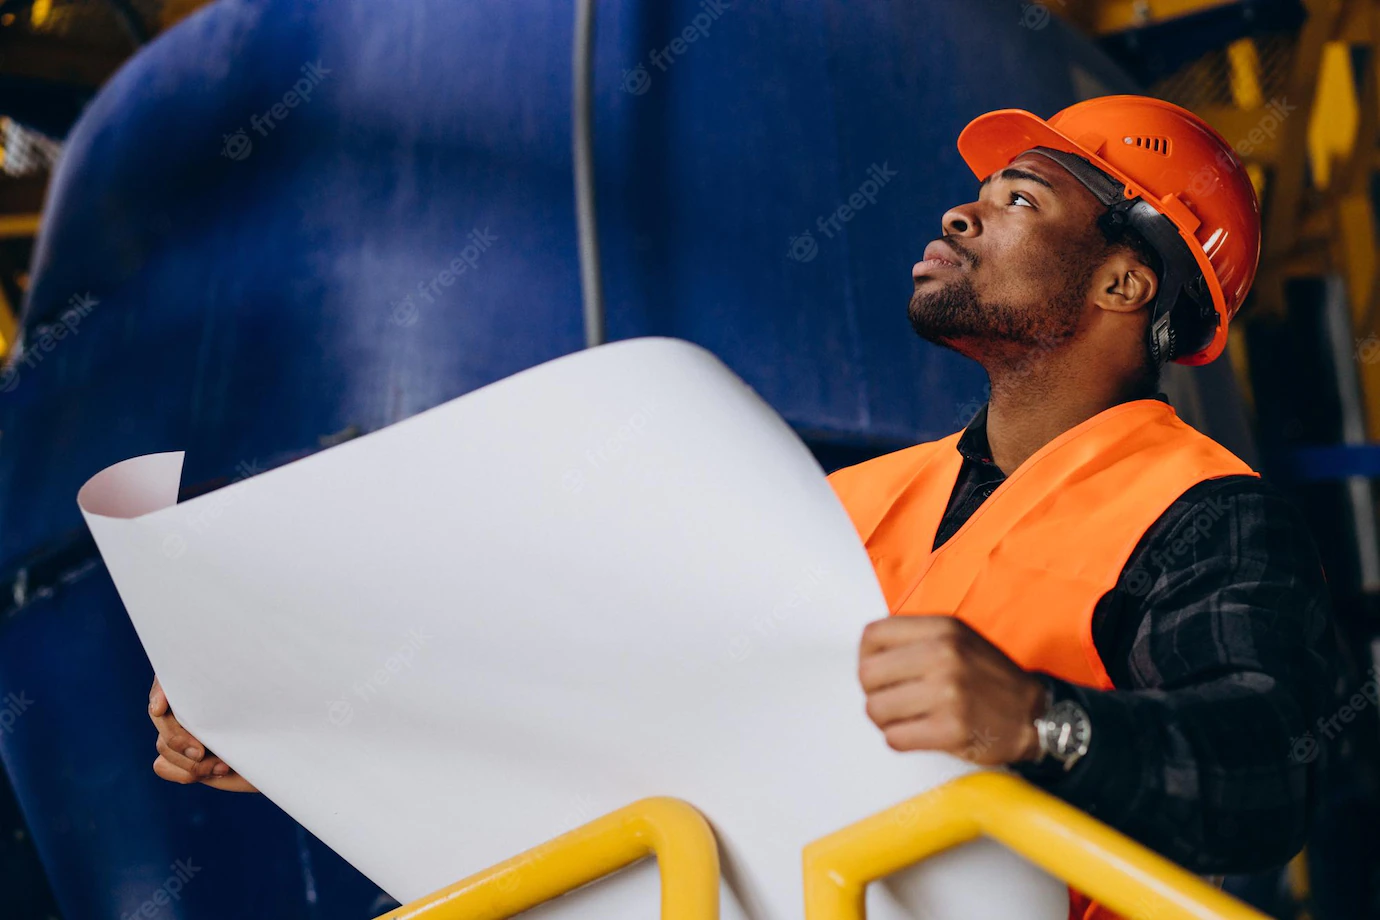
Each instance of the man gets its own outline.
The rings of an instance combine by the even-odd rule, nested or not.
[[[1009,764],[1033,781],[1199,873],[1246,871],[1281,864],[1300,848],[1305,835],[1314,758],[1291,755],[1325,706],[1330,680],[1330,611],[1321,564],[1296,510],[1242,461],[1179,421],[1157,388],[1162,363],[1205,364],[1223,351],[1227,327],[1254,278],[1260,243],[1256,195],[1231,147],[1194,115],[1155,99],[1114,95],[1079,103],[1045,122],[1026,112],[1004,110],[976,118],[959,137],[959,149],[982,183],[978,200],[945,213],[942,233],[915,267],[909,320],[919,336],[980,361],[991,379],[991,399],[964,431],[834,472],[829,478],[867,547],[893,616],[867,626],[858,667],[869,715],[895,750],[945,750],[982,764]],[[248,791],[253,788],[180,728],[156,682],[149,709],[160,730],[155,771],[166,779]],[[1071,892],[1071,917],[1111,916]]]
[[[978,360],[991,378],[991,398],[963,432],[836,471],[829,477],[869,550],[892,615],[865,628],[858,661],[868,714],[895,750],[945,750],[983,764],[1002,764],[1200,874],[1259,870],[1285,863],[1305,841],[1316,751],[1308,730],[1326,710],[1332,676],[1331,613],[1321,561],[1297,510],[1237,457],[1181,422],[1157,388],[1162,363],[1206,364],[1222,353],[1228,327],[1254,277],[1260,246],[1258,200],[1242,165],[1224,140],[1190,112],[1149,97],[1109,96],[1078,103],[1046,121],[1009,109],[977,117],[959,136],[958,149],[982,183],[977,201],[951,209],[915,269],[909,320],[919,336]],[[1108,911],[1071,892],[1071,917],[1109,917]]]

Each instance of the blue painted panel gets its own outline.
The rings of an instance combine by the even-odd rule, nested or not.
[[[25,316],[28,356],[0,381],[0,569],[13,570],[83,531],[74,496],[83,481],[108,464],[141,453],[186,448],[188,484],[211,484],[309,452],[341,430],[371,431],[583,345],[570,142],[572,4],[550,0],[221,0],[154,41],[108,83],[73,129],[52,186]],[[1084,94],[1133,90],[1090,43],[1006,0],[924,4],[889,0],[623,2],[598,3],[595,147],[610,338],[670,334],[708,346],[830,457],[853,457],[956,431],[984,397],[978,366],[917,340],[906,321],[911,269],[949,206],[973,199],[977,186],[953,147],[959,129],[981,111],[1018,105],[1048,116]],[[0,689],[28,687],[36,709],[0,747],[68,920],[116,920],[185,857],[207,867],[165,917],[362,917],[378,911],[372,888],[263,801],[165,785],[150,774],[153,735],[141,708],[151,674],[105,575],[101,570],[17,611],[0,630]]]

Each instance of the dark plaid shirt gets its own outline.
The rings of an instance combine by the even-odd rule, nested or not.
[[[1056,697],[1076,699],[1088,713],[1093,727],[1089,752],[1066,774],[1060,764],[1016,765],[1017,773],[1199,874],[1252,872],[1284,863],[1304,845],[1320,746],[1333,732],[1318,721],[1333,713],[1334,647],[1329,596],[1319,556],[1300,512],[1281,492],[1255,476],[1229,476],[1199,483],[1187,491],[1151,526],[1132,553],[1115,588],[1101,598],[1094,612],[1094,643],[1116,689],[1104,692],[1055,680]],[[990,457],[984,405],[957,443],[965,461],[934,543],[937,549],[1006,478]]]

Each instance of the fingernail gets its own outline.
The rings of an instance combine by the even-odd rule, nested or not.
[[[220,776],[228,774],[229,770],[228,766],[223,763],[218,763],[213,769],[213,774]]]
[[[201,751],[197,748],[193,746],[189,746],[184,751],[185,756],[191,759],[196,760],[201,757]]]

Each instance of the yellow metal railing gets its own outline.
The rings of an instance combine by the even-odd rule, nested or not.
[[[562,835],[542,845],[384,915],[379,920],[503,920],[615,872],[647,856],[657,857],[661,879],[662,920],[717,920],[719,913],[719,867],[717,845],[708,821],[688,803],[668,796],[642,799]]]
[[[983,835],[991,837],[1112,910],[1129,918],[1151,917],[1162,920],[1269,920],[1192,874],[1060,800],[1009,774],[986,772],[965,776],[865,819],[808,845],[804,852],[806,920],[864,920],[866,885],[947,849]]]
[[[1119,914],[1134,920],[1269,920],[1199,878],[1066,803],[1007,773],[981,772],[958,779],[878,813],[807,845],[803,853],[805,920],[865,920],[865,886],[948,849],[984,835],[994,839]],[[651,797],[636,802],[381,917],[376,920],[503,920],[593,882],[650,855],[657,857],[662,881],[662,920],[718,920],[719,868],[716,840],[706,819],[685,801],[668,797]]]

